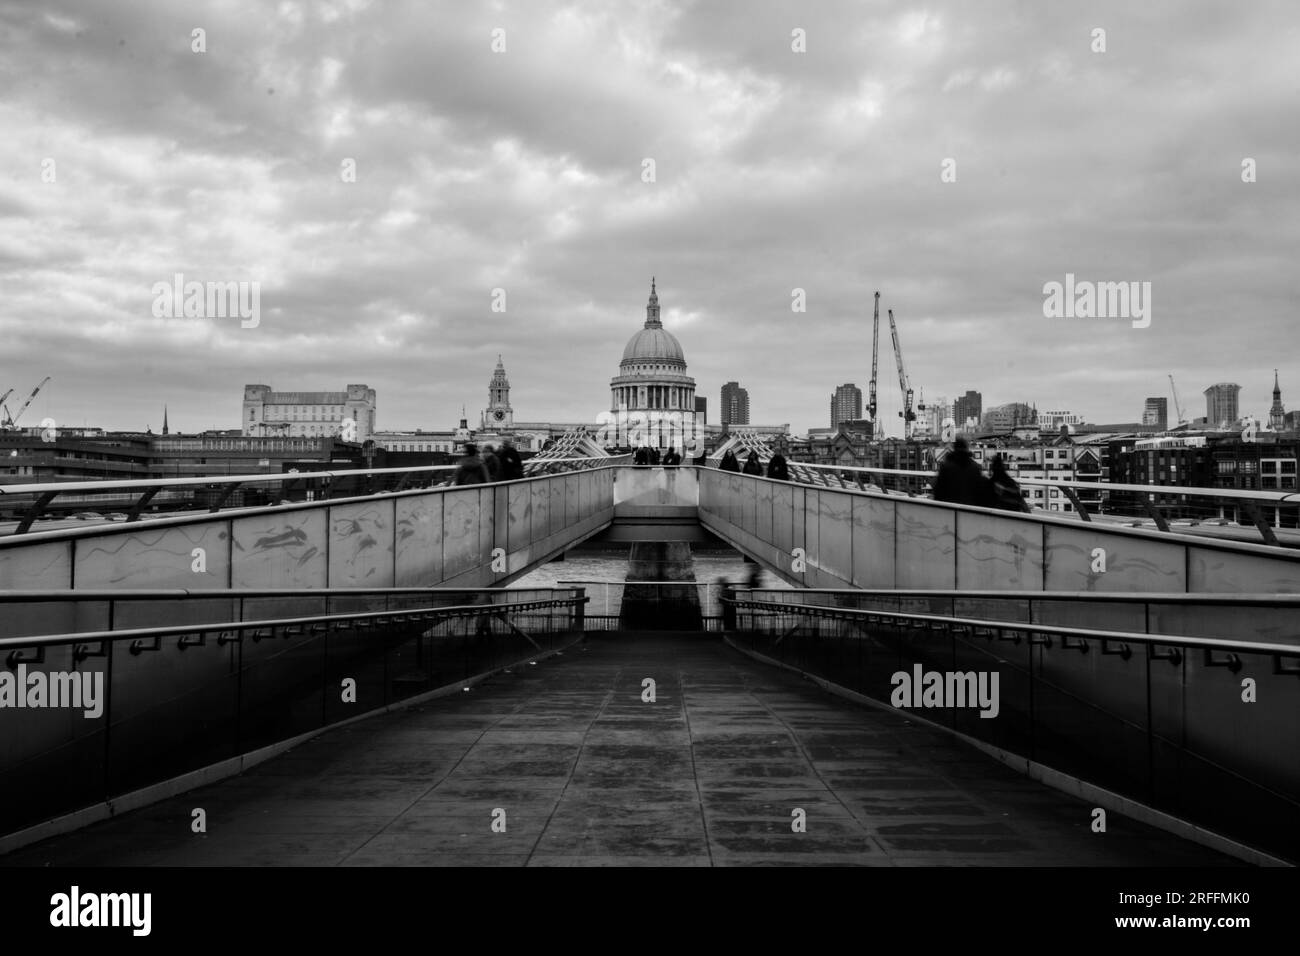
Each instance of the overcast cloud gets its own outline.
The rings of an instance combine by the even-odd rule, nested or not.
[[[721,383],[736,378],[749,388],[753,421],[823,427],[834,385],[869,380],[872,292],[895,312],[912,385],[930,397],[982,390],[986,406],[1014,400],[1084,413],[1092,421],[1137,421],[1146,395],[1166,395],[1171,371],[1190,414],[1204,415],[1203,388],[1220,380],[1240,382],[1243,411],[1266,416],[1275,366],[1290,409],[1300,404],[1297,241],[1300,236],[1300,8],[1292,0],[1252,3],[666,3],[206,2],[0,2],[0,393],[54,377],[23,420],[159,430],[165,402],[173,429],[238,428],[243,384],[327,391],[363,381],[378,390],[379,428],[450,428],[464,405],[476,420],[498,352],[505,359],[518,420],[595,420],[627,339],[642,325],[650,275],[657,275],[665,328],[677,335],[714,422]],[[1152,282],[1152,323],[1043,317],[1044,282],[1079,279]],[[261,320],[154,318],[152,286],[178,273],[197,281],[260,281]],[[881,409],[891,422],[901,403],[887,333],[881,354]],[[791,313],[793,289],[806,289],[807,313]],[[506,312],[491,312],[493,288],[506,289]],[[206,53],[191,52],[193,29],[206,31]],[[806,30],[806,53],[791,51],[793,29]],[[956,160],[956,182],[940,182],[944,159]],[[1246,157],[1256,161],[1258,182],[1241,182]],[[655,159],[656,182],[642,182],[642,159]],[[1095,27],[1106,29],[1106,53],[1093,53]],[[356,160],[356,182],[340,176],[344,160]],[[505,30],[505,53],[491,50],[496,28]]]

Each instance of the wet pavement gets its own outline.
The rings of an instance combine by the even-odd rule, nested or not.
[[[712,637],[615,633],[593,636],[556,657],[514,669],[458,694],[330,731],[239,776],[1,857],[0,865],[471,866],[569,865],[1164,866],[1239,865],[1227,856],[1110,813],[1106,834],[1091,832],[1091,805],[1032,781],[943,732],[908,720],[907,714],[853,705],[788,672],[758,664]],[[207,833],[192,833],[193,810],[204,810]],[[654,680],[655,702],[643,701],[645,678]]]

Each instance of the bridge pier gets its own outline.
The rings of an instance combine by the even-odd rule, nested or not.
[[[620,627],[633,630],[704,630],[690,544],[685,542],[634,542],[630,550],[627,577],[620,614]],[[666,585],[639,583],[635,582],[670,582]],[[679,586],[672,586],[672,582],[681,582]]]

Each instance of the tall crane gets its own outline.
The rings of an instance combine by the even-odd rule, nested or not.
[[[1171,386],[1178,421],[1178,425],[1183,425],[1187,423],[1172,374],[1168,375]]]
[[[9,388],[0,398],[0,407],[3,407],[5,402],[13,392],[14,390],[13,388]]]
[[[877,381],[878,359],[879,329],[879,302],[880,294],[877,290],[875,294],[875,300],[873,320],[873,335],[872,339],[873,347],[871,376],[869,386],[869,394],[868,411],[872,424],[873,438],[879,431],[877,420]]]
[[[30,405],[42,387],[50,381],[51,376],[46,376],[36,388],[32,392],[16,415],[10,416],[6,406],[4,410],[6,419],[2,426],[6,428],[16,428],[18,420]]]
[[[904,402],[904,409],[898,413],[904,420],[904,440],[910,440],[912,436],[912,424],[917,417],[912,405],[913,391],[909,384],[905,368],[893,313],[891,308],[888,313],[894,351],[898,370],[900,387]],[[925,411],[925,404],[918,404],[917,410]]]

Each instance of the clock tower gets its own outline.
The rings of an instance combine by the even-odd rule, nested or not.
[[[500,354],[489,387],[489,404],[482,416],[483,428],[487,430],[501,430],[513,427],[513,412],[509,400],[510,387]]]

